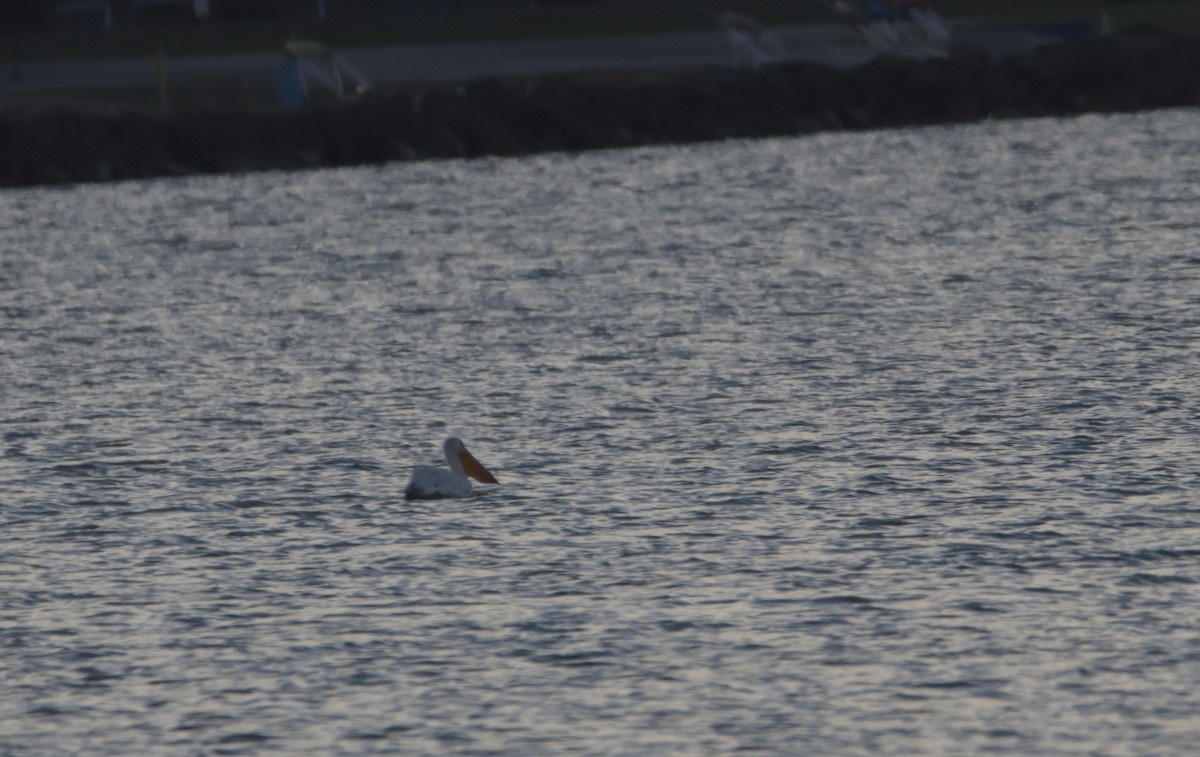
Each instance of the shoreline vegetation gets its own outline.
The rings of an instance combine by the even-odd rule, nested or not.
[[[1200,40],[1179,23],[1169,31],[1133,22],[1152,10],[1165,22],[1184,6],[1177,0],[1107,5],[1125,15],[1111,22],[1116,34],[1068,40],[1000,54],[966,43],[951,45],[943,56],[921,58],[882,54],[861,66],[845,68],[807,59],[744,69],[713,66],[655,71],[576,72],[481,78],[422,86],[380,87],[353,101],[286,109],[208,103],[163,109],[147,107],[144,92],[79,92],[43,107],[0,111],[0,188],[216,173],[359,165],[395,161],[515,155],[800,134],[834,130],[887,128],[1022,117],[1065,116],[1089,112],[1113,112],[1200,105]],[[1088,3],[1014,0],[1008,10],[1022,13],[1026,5],[1040,9],[1042,22],[1062,21],[1056,12]],[[743,3],[761,9],[783,5],[774,0]],[[712,31],[712,21],[696,13],[698,29]],[[106,108],[86,107],[91,97],[107,98]],[[982,6],[976,0],[941,5]],[[667,1],[658,10],[684,7]],[[464,41],[462,28],[448,40]],[[1096,2],[1097,21],[1105,3]]]

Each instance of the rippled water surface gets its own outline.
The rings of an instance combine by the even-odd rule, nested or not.
[[[1187,755],[1200,751],[1200,113],[1178,111],[559,156],[16,191],[0,194],[0,745],[3,755],[408,754],[532,755],[905,754]],[[412,465],[436,462],[447,435],[459,434],[502,483],[474,499],[406,503],[401,492]]]

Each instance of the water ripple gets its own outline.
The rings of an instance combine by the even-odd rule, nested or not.
[[[832,754],[1188,754],[1197,740],[1195,674],[1200,572],[1196,392],[1196,114],[1180,111],[495,160],[12,191],[0,205],[0,348],[8,379],[0,389],[0,647],[5,653],[3,741],[12,754]],[[437,462],[441,439],[459,433],[502,484],[472,499],[408,503],[401,489],[412,465]]]

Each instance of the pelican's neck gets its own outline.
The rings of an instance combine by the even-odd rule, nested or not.
[[[463,468],[456,449],[452,449],[451,445],[447,444],[444,449],[444,456],[449,470],[460,476],[467,477]]]

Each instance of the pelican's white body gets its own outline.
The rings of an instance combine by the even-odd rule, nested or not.
[[[461,498],[470,496],[473,490],[471,478],[484,483],[497,483],[495,478],[466,449],[462,441],[456,437],[451,437],[444,442],[443,447],[447,468],[432,466],[417,466],[405,488],[405,499]]]

